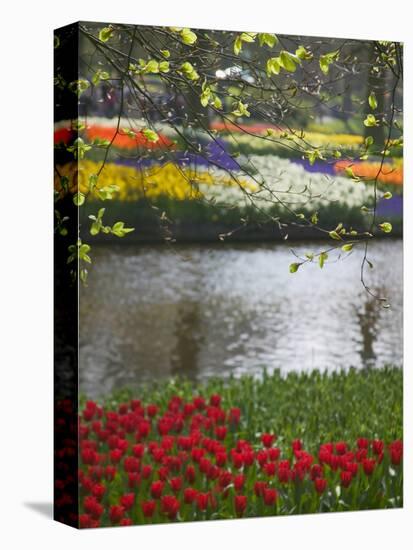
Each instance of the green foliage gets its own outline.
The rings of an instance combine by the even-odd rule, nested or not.
[[[189,45],[193,45],[197,40],[197,35],[192,31],[188,28],[184,28],[180,33],[182,41],[186,44]]]
[[[372,91],[369,96],[368,101],[369,105],[372,110],[374,110],[376,109],[378,105],[376,95],[374,91]]]
[[[321,69],[324,74],[328,74],[330,66],[333,62],[337,61],[339,57],[339,52],[337,49],[336,51],[330,52],[320,56],[319,63],[319,65]]]
[[[319,254],[319,267],[322,269],[324,266],[325,262],[328,258],[328,254],[327,252],[323,252]]]
[[[257,33],[251,33],[243,32],[238,36],[234,42],[233,48],[235,55],[239,55],[242,49],[242,46],[243,42],[250,43],[254,42],[256,37]]]
[[[299,59],[304,60],[311,61],[309,60],[313,59],[313,54],[307,49],[304,46],[300,45],[296,51],[295,54]]]
[[[99,188],[97,192],[98,196],[102,201],[106,200],[110,200],[113,198],[113,194],[119,191],[119,187],[114,184],[113,184]]]
[[[128,228],[124,227],[124,222],[119,221],[114,224],[111,230],[112,234],[113,234],[118,237],[124,237],[126,234],[134,231],[134,228]]]
[[[185,62],[181,65],[180,70],[188,80],[194,81],[200,79],[199,75],[191,63],[187,61],[188,62]]]
[[[92,82],[95,86],[98,85],[101,80],[108,80],[110,77],[109,73],[100,69],[96,71],[96,72],[92,78]]]
[[[79,98],[83,92],[84,93],[90,86],[90,82],[88,80],[84,79],[79,79],[69,83],[68,87],[72,92],[76,94],[77,94]]]
[[[102,28],[99,32],[99,40],[103,42],[106,42],[112,37],[114,30],[112,26]]]
[[[270,48],[273,48],[278,43],[278,39],[276,35],[275,34],[263,33],[259,33],[258,36],[259,43],[261,47],[265,45],[266,45]]]
[[[241,117],[245,116],[248,117],[250,116],[250,112],[248,110],[248,104],[245,104],[240,101],[238,101],[235,105],[235,106],[231,114],[235,116],[236,117]]]
[[[267,75],[270,76],[273,74],[278,75],[281,69],[281,65],[279,57],[268,58],[266,67]]]
[[[74,158],[77,159],[83,159],[86,153],[92,149],[91,145],[85,143],[83,139],[81,137],[77,137],[79,138],[76,138],[72,145],[66,147],[66,151],[73,153]]]
[[[380,224],[379,225],[379,226],[382,231],[386,233],[388,233],[392,232],[392,224],[388,222],[384,222]]]
[[[376,118],[373,114],[368,114],[366,118],[365,118],[363,122],[366,127],[374,127],[379,126],[379,123]]]
[[[280,52],[279,60],[280,64],[286,71],[291,72],[295,72],[296,68],[301,62],[300,58],[295,55],[290,53],[290,52],[284,50]]]
[[[81,206],[84,204],[85,200],[85,196],[83,193],[79,192],[78,192],[73,195],[73,203],[77,206]]]
[[[153,130],[149,128],[143,128],[141,131],[141,132],[146,139],[150,142],[154,143],[158,141],[159,139],[159,135]]]

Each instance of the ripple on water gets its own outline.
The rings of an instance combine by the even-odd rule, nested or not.
[[[389,240],[374,243],[370,254],[376,268],[369,273],[369,285],[378,287],[391,300],[391,309],[384,309],[362,289],[360,282],[361,251],[356,251],[344,261],[330,264],[322,270],[310,264],[293,275],[287,271],[293,257],[286,244],[217,246],[175,246],[172,250],[164,247],[96,247],[89,286],[81,291],[80,314],[80,390],[97,396],[118,387],[178,375],[199,379],[211,376],[248,373],[259,374],[263,368],[284,370],[333,369],[344,367],[382,366],[388,363],[402,365],[402,241]],[[320,245],[308,243],[294,246],[297,253],[316,249]]]

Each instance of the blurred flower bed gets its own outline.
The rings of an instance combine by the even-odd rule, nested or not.
[[[68,178],[68,187],[71,192],[78,190],[94,201],[103,187],[116,186],[113,199],[121,203],[131,203],[145,199],[155,202],[166,198],[170,201],[204,201],[214,209],[214,217],[218,206],[221,217],[226,209],[237,209],[241,214],[255,206],[262,212],[280,215],[302,213],[306,215],[322,209],[327,217],[344,216],[349,221],[360,222],[360,207],[373,207],[374,187],[372,182],[378,173],[379,199],[389,188],[401,190],[403,181],[403,163],[401,159],[386,159],[380,172],[380,162],[370,161],[351,162],[346,160],[327,161],[317,160],[311,163],[304,158],[282,158],[278,149],[286,146],[243,133],[241,128],[236,136],[226,133],[229,127],[213,128],[224,132],[208,142],[203,135],[203,146],[199,153],[189,152],[173,139],[171,128],[161,123],[157,141],[148,140],[138,126],[131,131],[129,121],[115,119],[89,119],[81,134],[85,143],[93,144],[85,158],[57,166],[59,174]],[[341,134],[325,134],[310,132],[303,137],[315,146],[322,146],[359,148],[364,140],[361,136]],[[73,142],[78,133],[70,129],[70,124],[61,122],[55,127],[55,143],[62,148]],[[387,216],[402,216],[402,197],[394,197],[390,200],[379,201],[378,212]],[[248,131],[263,135],[269,128],[258,125],[248,127]],[[98,183],[93,191],[89,191],[90,177],[99,173]],[[349,168],[360,180],[356,183],[349,176]],[[236,145],[240,154],[234,158],[230,152]],[[61,191],[60,177],[56,176],[56,190]],[[275,137],[282,134],[280,129],[273,129]],[[295,143],[289,140],[286,147],[294,147]],[[106,149],[109,142],[111,146],[106,155]]]

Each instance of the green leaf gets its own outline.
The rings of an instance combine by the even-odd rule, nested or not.
[[[289,269],[290,273],[294,273],[297,272],[301,264],[299,263],[291,263],[289,267]]]
[[[384,223],[379,224],[380,229],[384,232],[386,233],[390,233],[392,230],[392,224],[388,222],[384,222]]]
[[[97,184],[98,179],[98,175],[97,174],[93,174],[89,176],[88,182],[89,190],[92,191],[93,191]]]
[[[91,235],[95,236],[96,235],[100,232],[101,224],[97,221],[96,221],[92,223],[90,230]]]
[[[243,42],[251,43],[255,41],[255,39],[256,33],[251,33],[243,32],[240,36],[240,37]]]
[[[78,192],[74,194],[73,198],[73,202],[76,206],[80,206],[84,204],[85,200],[85,196],[83,193],[79,192]]]
[[[162,50],[160,50],[161,53],[164,57],[168,59],[170,56],[170,51],[166,49]]]
[[[221,99],[217,96],[215,96],[213,102],[214,107],[217,109],[222,109],[223,105]]]
[[[276,35],[275,34],[263,33],[259,33],[258,35],[259,43],[261,47],[265,45],[266,45],[271,48],[273,48],[278,43],[278,39]]]
[[[356,177],[351,166],[349,166],[345,168],[345,174],[349,177],[354,178]]]
[[[328,74],[330,65],[339,58],[339,52],[338,50],[336,51],[327,53],[321,56],[320,55],[319,64],[321,69],[324,74]]]
[[[367,136],[364,141],[365,141],[365,144],[367,148],[371,146],[372,144],[373,146],[374,140],[373,136]]]
[[[154,131],[148,128],[143,128],[141,131],[142,135],[150,142],[156,142],[160,139],[159,138],[158,134]]]
[[[378,122],[373,114],[368,114],[366,118],[363,122],[366,127],[374,127],[379,125],[379,122]]]
[[[195,80],[199,79],[199,75],[193,66],[190,62],[185,62],[181,65],[180,69],[184,76],[190,80]]]
[[[84,142],[82,138],[80,138],[80,137],[75,140],[71,146],[66,147],[67,152],[72,152],[75,159],[83,159],[84,157],[86,152],[92,149],[92,147]]]
[[[212,96],[212,93],[210,88],[209,87],[205,87],[202,92],[200,98],[201,105],[204,107],[207,107]]]
[[[295,54],[299,59],[304,60],[310,60],[313,58],[313,54],[304,47],[305,46],[300,45],[296,51]]]
[[[119,191],[119,187],[114,184],[110,184],[112,185],[105,186],[101,188],[97,191],[98,197],[102,200],[111,200],[112,196],[115,192]]]
[[[326,252],[322,252],[319,256],[319,267],[321,268],[325,267],[324,266],[325,261],[328,259],[328,253]]]
[[[353,244],[349,243],[344,245],[343,244],[342,249],[343,251],[348,252],[352,250],[353,246]]]
[[[369,96],[368,101],[369,105],[372,110],[374,110],[376,109],[378,105],[376,96],[374,91],[372,91]]]
[[[152,73],[157,74],[159,71],[159,62],[155,60],[152,59],[148,61],[142,69],[143,72],[146,73]]]
[[[169,72],[170,68],[169,62],[167,61],[162,61],[160,62],[159,63],[159,72],[164,73],[165,73]]]
[[[237,105],[236,109],[232,111],[232,114],[237,117],[241,117],[244,116],[249,117],[250,115],[250,113],[247,108],[248,108],[248,104],[244,104],[240,101],[235,105]]]
[[[119,237],[123,237],[128,233],[134,231],[134,228],[128,228],[124,227],[124,222],[119,221],[114,224],[111,230],[112,234]]]
[[[185,44],[190,45],[194,44],[197,40],[197,35],[192,31],[188,28],[185,28],[180,32],[182,40]]]
[[[280,53],[279,60],[280,58],[280,63],[283,68],[289,72],[295,72],[296,68],[296,64],[299,64],[300,62],[299,58],[291,53],[284,50]]]
[[[334,239],[335,240],[342,240],[340,236],[337,232],[336,230],[332,230],[334,231],[330,231],[329,234],[330,238]]]
[[[387,200],[392,198],[392,193],[390,192],[385,192],[382,198]]]
[[[272,74],[274,74],[278,75],[281,69],[280,57],[274,57],[267,60],[266,69],[268,77]]]
[[[86,285],[88,273],[87,269],[83,268],[80,271],[80,279],[82,282],[82,283]]]
[[[242,41],[239,35],[234,42],[234,46],[233,47],[235,55],[237,55],[238,56],[241,51],[242,47]]]
[[[311,217],[311,221],[313,224],[317,224],[318,222],[318,214],[316,211]]]
[[[78,95],[78,97],[90,87],[90,82],[87,80],[83,79],[79,79],[79,80],[72,81],[68,86],[69,89],[74,93]]]
[[[107,42],[111,37],[112,35],[114,30],[113,27],[105,27],[101,29],[99,33],[99,40],[103,42]]]

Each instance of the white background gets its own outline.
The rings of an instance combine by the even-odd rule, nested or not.
[[[24,2],[8,0],[1,7],[0,124],[1,155],[0,188],[0,302],[1,330],[0,363],[0,544],[7,549],[21,548],[98,549],[128,548],[207,549],[270,547],[316,549],[408,548],[412,530],[412,403],[411,348],[408,335],[412,326],[408,304],[412,294],[411,247],[411,155],[409,150],[412,125],[412,56],[411,19],[408,13],[409,2],[384,2],[380,0],[276,1],[207,0],[187,2],[175,0],[128,1],[85,0]],[[298,517],[226,521],[194,524],[93,530],[80,532],[51,521],[52,473],[52,145],[52,29],[77,20],[153,24],[326,36],[402,40],[406,47],[406,75],[405,86],[406,138],[405,190],[407,195],[405,231],[405,320],[406,342],[405,369],[405,510],[399,511],[365,512]]]

